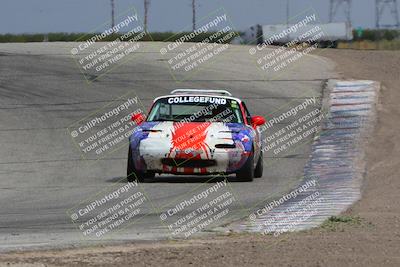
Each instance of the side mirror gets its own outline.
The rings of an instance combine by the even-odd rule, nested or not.
[[[251,118],[251,122],[254,127],[262,125],[266,123],[266,121],[264,117],[260,116],[252,116]]]
[[[135,113],[137,114],[132,114],[131,120],[137,124],[138,125],[139,125],[145,121],[145,116],[141,113]]]

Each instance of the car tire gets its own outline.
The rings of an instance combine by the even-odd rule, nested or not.
[[[241,181],[246,182],[248,182],[253,181],[254,175],[254,154],[252,151],[249,156],[245,163],[240,170],[236,172],[236,178]]]
[[[146,178],[150,178],[148,179],[155,178],[155,172],[151,171],[147,172],[144,174],[145,179]]]
[[[144,182],[144,177],[145,179],[144,173],[136,170],[133,163],[131,147],[129,146],[128,154],[127,167],[127,178],[128,182],[132,182],[136,181],[139,182]]]
[[[263,153],[261,150],[260,153],[257,164],[254,171],[254,178],[258,178],[262,177],[263,173]]]

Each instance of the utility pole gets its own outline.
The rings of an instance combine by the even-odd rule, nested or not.
[[[289,0],[287,0],[286,3],[286,29],[289,29],[289,10],[290,12],[289,7]],[[290,37],[288,32],[287,36],[287,40],[288,42],[290,41]]]
[[[193,29],[193,33],[196,29],[196,5],[195,0],[192,0],[192,19]]]
[[[382,27],[389,28],[394,28],[392,27],[398,28],[400,27],[399,16],[397,6],[397,0],[376,0],[376,28],[379,28],[378,29]],[[382,24],[382,21],[383,13],[386,7],[390,9],[390,13],[391,13],[394,20],[395,21],[391,24]]]
[[[144,31],[147,32],[148,24],[148,11],[150,3],[150,0],[144,0]]]
[[[289,0],[287,0],[286,3],[286,23],[288,29],[289,23]]]
[[[351,25],[351,7],[352,5],[351,0],[330,0],[330,7],[329,18],[329,22],[333,22],[338,12],[338,10],[342,5],[344,10],[346,21],[349,24],[347,25]]]
[[[114,4],[114,0],[111,0],[111,26],[112,28],[115,26],[115,22],[114,13],[115,15],[114,10],[115,6]]]

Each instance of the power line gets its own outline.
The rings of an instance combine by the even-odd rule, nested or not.
[[[114,16],[115,12],[114,10],[115,6],[114,4],[114,0],[111,0],[111,27],[113,28],[115,25],[115,20]]]
[[[399,16],[397,6],[397,0],[376,0],[375,6],[376,10],[376,28],[382,28],[380,27],[389,28],[395,27],[398,28],[400,27]],[[394,20],[394,23],[390,24],[382,24],[382,20],[384,11],[387,8],[389,8],[391,14]]]
[[[351,25],[351,7],[352,5],[351,0],[330,0],[330,1],[329,22],[333,22],[340,8],[342,7],[346,18],[346,22],[350,25]]]
[[[150,0],[144,0],[144,31],[147,32],[148,24],[148,9],[149,11]]]
[[[196,5],[195,0],[192,0],[192,21],[193,33],[196,29]]]

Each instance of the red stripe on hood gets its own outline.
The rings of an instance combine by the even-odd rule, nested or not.
[[[206,136],[207,138],[208,129],[211,124],[210,122],[186,122],[184,123],[174,123],[174,128],[172,134],[172,145],[171,152],[177,150],[176,158],[193,158],[200,159],[201,155],[197,153],[185,153],[185,149],[186,150],[190,151],[190,149],[197,150],[197,151],[201,150],[208,156],[208,146],[205,142]]]

